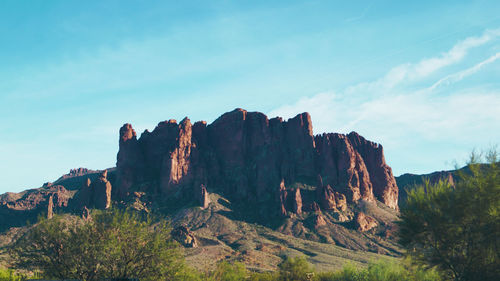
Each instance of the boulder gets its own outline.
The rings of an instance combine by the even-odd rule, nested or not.
[[[356,227],[358,231],[365,232],[377,226],[378,225],[377,221],[373,218],[364,214],[363,212],[358,212],[355,218],[355,227]]]
[[[172,237],[182,245],[189,248],[194,248],[198,247],[198,242],[194,234],[185,226],[179,226],[172,230],[171,235],[172,233]]]

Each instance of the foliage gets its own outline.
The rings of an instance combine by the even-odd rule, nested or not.
[[[84,280],[98,280],[104,278],[139,278],[143,280],[166,280],[185,279],[185,268],[181,254],[177,245],[170,237],[170,228],[165,221],[153,225],[151,218],[142,218],[136,212],[113,210],[94,213],[91,220],[87,222],[77,219],[70,220],[66,217],[56,216],[48,220],[43,220],[29,231],[16,242],[11,251],[11,255],[17,267],[29,270],[40,270],[45,277],[61,279],[73,278]]]
[[[425,270],[425,269],[417,267],[406,266],[402,263],[394,263],[380,262],[371,264],[365,269],[357,269],[351,265],[345,266],[341,271],[333,273],[320,273],[317,280],[322,281],[436,281],[441,280],[438,274],[434,271]]]
[[[217,265],[216,269],[208,274],[205,280],[210,281],[232,281],[245,280],[247,275],[247,271],[244,264],[236,262],[232,264],[224,261]]]
[[[305,280],[303,281],[311,280],[314,276],[314,270],[304,257],[299,256],[294,258],[287,258],[284,262],[279,265],[279,280],[286,281],[300,281]]]
[[[7,269],[0,269],[0,281],[22,281],[27,279],[27,276],[26,276],[22,274],[17,274],[15,271]]]
[[[461,172],[455,186],[443,181],[433,184],[428,181],[408,194],[407,204],[401,210],[399,226],[400,243],[406,248],[409,255],[422,264],[439,269],[447,279],[462,280],[500,280],[500,183],[499,168],[497,164],[497,153],[493,151],[488,153],[487,158],[489,165],[479,164],[477,155],[473,154],[466,170]]]

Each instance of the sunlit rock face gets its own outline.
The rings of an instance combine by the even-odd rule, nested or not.
[[[222,115],[211,124],[202,121],[192,124],[187,117],[179,123],[175,120],[161,121],[152,132],[145,131],[138,140],[131,124],[125,124],[120,130],[117,160],[117,178],[112,194],[118,199],[126,198],[131,192],[139,190],[154,193],[161,199],[191,196],[193,201],[206,208],[208,204],[208,193],[216,190],[237,201],[252,202],[258,206],[267,206],[274,214],[284,216],[312,211],[316,208],[327,210],[345,210],[346,206],[362,200],[372,202],[378,200],[393,209],[397,209],[398,189],[390,167],[385,162],[382,146],[365,139],[354,132],[347,135],[331,133],[314,136],[310,114],[303,113],[286,121],[278,117],[270,119],[262,113],[236,109]]]

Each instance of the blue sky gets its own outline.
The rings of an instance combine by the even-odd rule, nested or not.
[[[138,132],[153,128],[160,121],[173,118],[212,121],[221,114],[237,107],[287,118],[304,111],[311,112],[315,133],[355,131],[384,146],[387,161],[397,175],[407,172],[420,173],[453,168],[453,161],[463,162],[473,148],[483,149],[499,143],[500,135],[500,1],[82,1],[0,1],[0,193],[38,187],[46,181],[53,181],[71,168],[82,167],[101,169],[115,165],[118,146],[118,129],[123,123],[130,122]]]

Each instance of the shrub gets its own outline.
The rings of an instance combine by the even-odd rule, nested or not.
[[[61,216],[55,216],[51,219],[44,219],[30,230],[15,243],[11,251],[11,255],[17,267],[28,270],[40,270],[45,278],[95,280],[106,278],[139,278],[143,280],[168,280],[183,279],[185,266],[177,244],[170,236],[170,229],[166,221],[153,225],[151,218],[142,218],[136,213],[126,211],[113,210],[94,213],[91,220],[87,222],[77,219],[70,220]]]
[[[457,280],[500,280],[500,183],[499,168],[497,164],[497,155],[494,150],[487,155],[489,165],[479,164],[477,156],[473,154],[466,170],[461,172],[454,186],[442,181],[432,184],[428,181],[408,194],[407,204],[401,210],[399,226],[400,243],[406,248],[408,255],[421,264],[439,269],[445,278]]]
[[[416,267],[406,266],[401,263],[396,263],[380,262],[371,264],[365,269],[356,269],[354,266],[350,265],[345,266],[341,271],[333,273],[320,273],[318,276],[318,280],[323,281],[436,281],[441,280],[438,274],[434,271]]]

